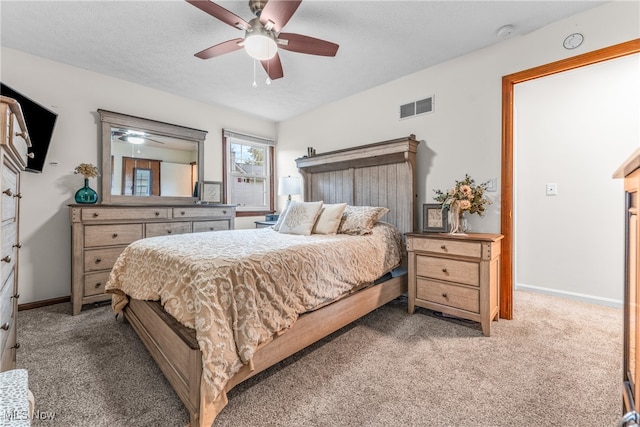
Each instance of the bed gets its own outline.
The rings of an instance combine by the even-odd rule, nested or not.
[[[326,204],[346,203],[351,206],[371,206],[384,208],[385,216],[366,236],[285,235],[272,229],[241,230],[145,239],[131,245],[116,262],[107,289],[113,294],[113,306],[116,311],[122,311],[153,357],[189,412],[192,426],[209,426],[227,403],[226,392],[236,385],[401,295],[407,290],[406,274],[399,273],[402,234],[416,229],[415,161],[418,141],[411,135],[408,137],[296,159],[296,163],[304,179],[305,201],[322,200]],[[212,278],[203,276],[205,272],[217,275],[218,289],[226,287],[231,291],[212,295],[203,284]],[[342,271],[351,269],[359,273],[358,279],[346,279]],[[227,255],[212,258],[209,250]],[[398,249],[389,249],[392,241],[399,243]],[[365,265],[365,258],[371,258],[374,265]],[[361,241],[368,239],[363,253]],[[260,322],[255,321],[255,313],[260,313]],[[332,245],[341,248],[337,252],[331,250]]]

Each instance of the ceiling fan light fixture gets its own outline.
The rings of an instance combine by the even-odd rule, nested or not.
[[[258,60],[267,60],[273,58],[277,52],[277,43],[274,35],[261,24],[258,17],[250,22],[251,29],[246,32],[244,43],[245,50],[249,56]]]
[[[277,44],[273,37],[268,35],[249,33],[244,41],[244,47],[248,55],[258,60],[267,60],[273,58],[277,52]]]
[[[138,145],[144,143],[144,138],[143,138],[139,136],[127,136],[127,142]]]

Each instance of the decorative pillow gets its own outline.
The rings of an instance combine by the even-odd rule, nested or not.
[[[305,235],[310,235],[323,204],[323,201],[315,202],[302,202],[292,201],[286,213],[282,223],[278,231],[281,233]]]
[[[356,206],[352,206],[348,205],[344,212],[342,221],[340,225],[338,233],[354,235],[363,235],[370,234],[373,227],[377,221],[389,211],[389,209],[384,207]]]
[[[291,204],[292,203],[288,202],[280,214],[277,221],[275,222],[277,223],[272,226],[275,231],[279,231],[287,212]]]
[[[337,233],[344,211],[347,205],[346,203],[342,203],[338,204],[324,204],[312,231],[313,234],[328,234],[332,235]]]

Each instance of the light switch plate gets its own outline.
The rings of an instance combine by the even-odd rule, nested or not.
[[[495,177],[491,177],[493,178],[489,178],[486,183],[487,183],[486,191],[489,192],[496,192],[497,190],[497,178]]]
[[[546,186],[546,195],[549,196],[553,196],[558,195],[558,188],[557,183],[547,183]]]

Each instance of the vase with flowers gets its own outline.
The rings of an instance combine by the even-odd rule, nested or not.
[[[446,192],[439,190],[434,190],[436,196],[433,198],[448,208],[451,216],[450,223],[450,233],[454,234],[459,233],[465,233],[468,229],[465,213],[477,214],[483,217],[486,206],[491,204],[490,200],[484,197],[488,183],[476,184],[474,179],[465,173],[465,178],[460,181],[456,181],[455,186]]]
[[[97,202],[98,198],[96,191],[92,189],[89,185],[89,178],[94,178],[98,176],[98,171],[97,166],[92,164],[82,163],[75,167],[74,173],[83,175],[84,179],[84,186],[78,190],[75,194],[75,199],[76,203],[87,204],[93,204]]]

